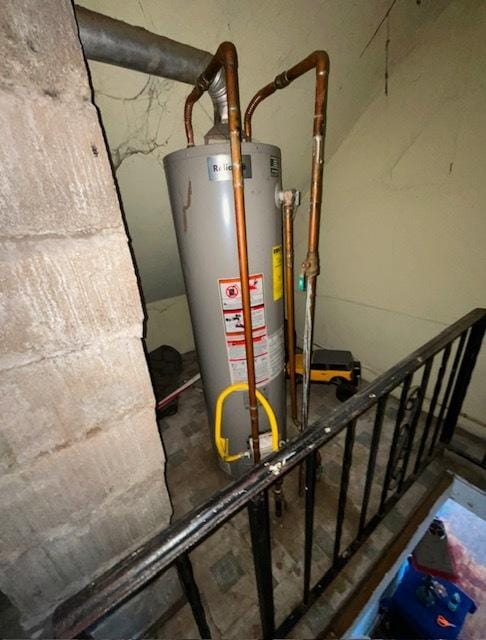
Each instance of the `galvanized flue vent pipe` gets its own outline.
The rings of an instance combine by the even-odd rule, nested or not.
[[[214,57],[211,53],[204,51],[110,17],[76,5],[75,10],[79,28],[80,37],[86,58],[193,85]],[[227,102],[225,77],[222,71],[216,75],[208,89],[209,94],[213,102],[215,113],[215,122],[227,122]]]

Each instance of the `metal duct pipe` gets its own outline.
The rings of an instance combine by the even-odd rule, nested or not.
[[[193,85],[214,57],[210,53],[153,33],[141,28],[79,6],[75,6],[80,36],[86,58]],[[214,106],[215,114],[215,122],[227,122],[227,102],[225,77],[222,69],[215,77],[208,90]]]

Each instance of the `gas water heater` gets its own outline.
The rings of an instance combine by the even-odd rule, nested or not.
[[[238,260],[230,145],[229,141],[189,147],[169,154],[164,160],[170,200],[200,367],[212,439],[216,403],[222,392],[233,384],[247,382],[242,299]],[[277,147],[266,144],[243,142],[241,146],[244,183],[251,311],[256,387],[272,407],[279,426],[279,439],[285,440],[285,370],[283,288],[282,217],[279,196],[281,189],[281,154]],[[231,464],[220,461],[224,469],[236,478],[252,465],[248,421],[248,394],[236,393],[228,397],[223,408],[224,435],[232,452],[249,451]],[[271,433],[267,414],[259,403],[259,433]],[[262,456],[265,455],[265,443],[261,440]]]
[[[187,148],[165,156],[164,163],[204,389],[208,414],[215,450],[224,469],[234,476],[239,476],[272,452],[276,452],[286,438],[285,371],[289,378],[291,417],[297,428],[302,432],[308,427],[316,285],[319,268],[319,233],[324,155],[325,114],[329,66],[327,52],[315,51],[260,89],[249,102],[242,122],[239,97],[237,52],[232,42],[222,42],[183,105]],[[310,70],[315,70],[315,91],[307,253],[301,265],[299,288],[305,292],[305,314],[301,362],[302,394],[300,419],[298,415],[294,300],[293,221],[300,194],[294,189],[281,191],[281,153],[277,147],[252,142],[252,118],[257,105]],[[207,133],[204,146],[195,146],[192,122],[193,107],[205,92],[217,85],[218,106],[215,113],[215,126]],[[352,373],[352,353],[342,365],[342,352],[328,351],[325,356],[326,381],[341,386]],[[276,512],[282,513],[281,482],[275,488]],[[269,461],[267,471],[279,475],[283,469]],[[225,88],[220,92],[220,78],[224,72]],[[286,340],[284,336],[284,303],[286,322]]]

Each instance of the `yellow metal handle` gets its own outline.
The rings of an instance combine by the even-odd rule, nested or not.
[[[237,460],[244,456],[246,452],[242,452],[237,454],[229,454],[229,439],[222,437],[222,423],[223,405],[228,396],[238,391],[244,391],[248,390],[248,383],[238,383],[229,386],[222,391],[218,397],[215,410],[215,442],[218,453],[225,462],[232,462]],[[269,420],[272,436],[272,451],[278,451],[279,447],[279,434],[278,425],[275,413],[272,407],[268,401],[260,391],[256,390],[256,396],[263,408]]]

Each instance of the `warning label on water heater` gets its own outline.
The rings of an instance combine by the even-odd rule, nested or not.
[[[284,364],[283,345],[283,331],[279,331],[269,336],[267,330],[264,300],[264,285],[263,274],[254,274],[249,277],[252,320],[252,329],[255,369],[257,386],[262,386],[268,383],[281,372]],[[228,362],[232,384],[240,382],[247,382],[246,356],[244,334],[244,324],[241,291],[241,286],[239,278],[223,278],[218,280],[224,326]]]

